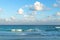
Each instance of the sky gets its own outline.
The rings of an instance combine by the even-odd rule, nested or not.
[[[60,0],[0,0],[0,25],[60,25]]]

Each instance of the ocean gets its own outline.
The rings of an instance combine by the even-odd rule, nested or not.
[[[0,25],[0,40],[60,40],[60,25]]]

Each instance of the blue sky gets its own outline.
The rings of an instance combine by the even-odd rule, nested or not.
[[[60,8],[59,3],[60,5],[60,0],[0,0],[0,24],[4,24],[3,25],[5,24],[9,25],[7,24],[12,24],[17,25],[15,24],[24,25],[37,25],[35,24],[40,25],[57,25],[55,24],[59,25],[60,23]]]

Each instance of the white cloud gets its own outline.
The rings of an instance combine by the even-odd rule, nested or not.
[[[2,20],[4,19],[0,18],[0,22],[4,21]]]
[[[13,16],[11,16],[11,20],[15,20],[16,18]]]
[[[50,8],[49,8],[44,5],[38,1],[37,1],[33,4],[35,5],[31,5],[29,6],[30,10],[35,11],[44,11],[52,9]]]
[[[17,19],[13,16],[9,17],[11,18],[7,18],[3,19],[4,21],[9,23],[10,22],[15,22],[16,20]]]
[[[57,11],[56,16],[60,16],[60,12],[58,12]]]
[[[14,24],[18,24],[25,25],[29,25],[32,24],[30,25],[35,24],[36,21],[34,16],[32,15],[30,15],[24,14],[22,19],[19,19],[15,20]],[[11,21],[11,23],[12,23],[12,22]]]
[[[53,4],[54,7],[56,7],[60,8],[60,0],[56,0],[56,3]]]
[[[12,21],[8,18],[5,18],[4,20],[5,22],[9,22]]]
[[[42,22],[47,22],[47,19],[41,19]]]
[[[51,8],[48,8],[46,7],[41,3],[39,1],[36,1],[33,5],[25,5],[23,7],[18,10],[18,12],[19,14],[23,14],[24,13],[24,10],[23,9],[26,9],[26,11],[29,11],[32,12],[31,14],[36,14],[36,12],[38,12],[38,11],[42,11],[42,10],[45,11],[45,10],[50,10]],[[27,10],[26,8],[28,8]],[[22,9],[22,8],[24,8]],[[26,13],[27,13],[27,12]],[[33,13],[34,12],[34,13]]]
[[[4,9],[0,8],[0,12],[4,11],[2,10]]]
[[[29,21],[34,22],[35,21],[35,17],[32,15],[24,15],[24,19],[25,21]]]
[[[53,4],[54,7],[58,7],[58,4],[54,3],[56,4]]]
[[[36,1],[34,4],[34,6],[35,10],[40,11],[38,10],[43,10],[43,4],[39,3],[41,2]]]
[[[18,11],[19,14],[23,14],[24,11],[21,7]]]

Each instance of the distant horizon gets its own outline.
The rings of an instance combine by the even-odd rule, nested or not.
[[[44,25],[42,25],[42,26],[46,26]],[[23,26],[25,25],[20,25]],[[47,26],[49,26],[48,24]],[[60,26],[59,24],[58,26]],[[6,25],[7,25],[7,24],[6,23]],[[0,24],[0,26],[1,26],[1,25]],[[2,24],[2,26],[3,26],[3,25]],[[37,26],[37,25],[36,24],[36,26]],[[38,26],[39,26],[39,25],[38,24]],[[56,26],[56,25],[55,24],[55,26]],[[41,25],[40,25],[40,26],[41,26]]]

